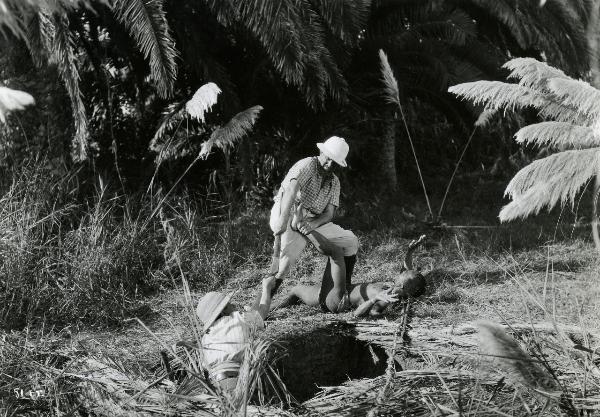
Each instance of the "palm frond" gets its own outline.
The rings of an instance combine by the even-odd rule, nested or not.
[[[275,1],[249,0],[242,2],[232,2],[237,17],[242,24],[252,32],[265,49],[269,58],[277,70],[282,74],[285,81],[296,86],[300,86],[304,77],[305,67],[304,55],[308,52],[300,37],[304,30],[298,11],[293,2],[288,0]]]
[[[70,97],[75,128],[75,135],[73,141],[72,149],[73,159],[76,161],[84,161],[87,157],[87,151],[89,139],[88,125],[88,121],[81,91],[79,85],[79,72],[76,63],[77,62],[74,50],[74,41],[68,27],[68,20],[66,15],[55,14],[52,19],[52,23],[54,27],[54,37],[52,40],[52,55],[51,59],[57,64],[61,78],[65,84],[67,92]]]
[[[237,114],[225,125],[218,128],[213,132],[208,140],[202,144],[202,148],[200,152],[199,156],[206,159],[214,146],[220,149],[225,150],[234,145],[234,143],[248,133],[252,128],[260,112],[263,108],[257,105],[243,111]]]
[[[408,39],[412,39],[417,42],[423,42],[424,39],[436,41],[442,40],[445,45],[463,46],[469,38],[474,38],[477,34],[475,22],[463,11],[459,10],[455,10],[448,14],[443,14],[439,16],[431,16],[427,21],[419,23],[413,23],[411,28],[404,32]]]
[[[173,86],[177,73],[177,67],[175,60],[178,54],[175,48],[175,43],[171,35],[163,7],[164,0],[116,0],[114,7],[117,17],[128,29],[130,33],[137,43],[145,58],[149,60],[151,75],[157,86],[158,94],[167,99],[172,93]]]
[[[358,43],[359,39],[358,34],[365,26],[367,22],[372,2],[371,0],[311,0],[310,2],[319,14],[327,24],[332,33],[342,41],[350,45],[354,45]]]
[[[390,103],[393,103],[400,106],[399,90],[397,81],[394,75],[388,60],[387,56],[383,50],[379,50],[380,63],[381,67],[382,76],[382,80],[384,84],[384,91],[386,100]]]
[[[545,207],[550,209],[560,203],[573,205],[576,197],[586,183],[593,177],[598,174],[598,167],[600,163],[600,149],[592,147],[592,149],[564,151],[533,162],[518,172],[508,185],[504,194],[511,197],[513,201],[501,209],[499,218],[502,222],[526,217],[532,214],[537,214]]]
[[[308,0],[304,0],[298,9],[298,15],[302,29],[299,35],[301,40],[308,50],[304,58],[305,67],[303,88],[306,100],[310,106],[316,109],[322,108],[328,94],[335,101],[339,103],[346,103],[348,87],[347,83],[337,63],[327,45],[326,35],[322,20],[312,7],[312,3]]]
[[[564,105],[575,107],[581,113],[587,117],[592,123],[600,119],[600,91],[593,87],[587,82],[579,80],[555,78],[549,81],[548,85],[551,91],[562,101]]]
[[[10,111],[21,110],[26,106],[34,104],[35,102],[34,98],[29,94],[25,92],[0,86],[0,122],[6,123],[6,117]]]
[[[550,146],[554,148],[562,150],[569,149],[581,149],[600,146],[600,136],[593,128],[563,122],[550,121],[529,125],[522,128],[515,134],[516,141],[521,144],[527,144],[539,146]]]
[[[48,60],[48,55],[52,49],[52,40],[54,37],[54,27],[51,22],[49,16],[41,12],[37,12],[32,14],[26,23],[26,32],[25,41],[27,44],[33,63],[38,67],[42,67],[44,63]]]
[[[523,23],[516,9],[518,9],[511,2],[504,0],[465,0],[464,3],[470,3],[492,18],[493,21],[499,22],[506,28],[506,32],[510,33],[519,46],[524,49],[529,46],[530,40],[527,34],[527,28],[523,26]]]
[[[27,40],[26,23],[29,15],[37,13],[41,11],[49,15],[56,13],[60,13],[77,8],[83,7],[93,9],[94,3],[102,3],[106,4],[109,0],[100,0],[96,1],[92,0],[0,0],[0,33],[7,30],[14,35],[22,39]]]
[[[205,121],[205,115],[207,111],[211,109],[214,104],[216,104],[218,96],[221,92],[220,88],[214,83],[210,82],[210,83],[205,84],[198,89],[190,100],[186,103],[185,108],[190,116],[203,122]]]

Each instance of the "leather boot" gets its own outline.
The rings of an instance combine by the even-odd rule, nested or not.
[[[349,293],[351,290],[351,279],[354,267],[356,262],[357,257],[356,255],[352,255],[350,256],[346,256],[344,257],[346,272],[346,289]]]
[[[319,303],[323,311],[326,312],[328,311],[325,301],[327,296],[329,292],[334,286],[333,279],[331,273],[331,261],[329,257],[328,257],[321,284],[321,288],[319,294]]]

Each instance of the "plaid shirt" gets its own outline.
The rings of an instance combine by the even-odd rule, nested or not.
[[[340,183],[338,177],[334,174],[326,176],[316,157],[309,157],[301,160],[293,165],[282,182],[280,190],[275,198],[275,201],[280,201],[284,189],[292,179],[296,179],[299,185],[299,191],[295,201],[302,203],[303,207],[317,216],[324,212],[328,204],[339,207]]]

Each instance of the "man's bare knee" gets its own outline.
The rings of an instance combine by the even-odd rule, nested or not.
[[[325,304],[330,312],[335,313],[342,312],[345,307],[344,299],[345,293],[344,291],[339,291],[335,290],[330,291],[325,300]]]
[[[328,250],[324,253],[328,256],[335,262],[337,263],[342,262],[344,262],[344,252],[342,248],[332,245],[327,249]]]

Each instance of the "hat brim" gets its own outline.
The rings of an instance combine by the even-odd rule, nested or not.
[[[234,292],[230,292],[230,293],[226,295],[223,299],[217,306],[214,310],[210,317],[204,322],[204,331],[206,332],[210,326],[214,323],[217,318],[225,308],[230,301],[234,294]]]
[[[317,146],[322,153],[323,151],[323,153],[337,164],[343,167],[347,167],[347,164],[345,160],[340,160],[331,155],[324,146],[324,143],[317,143]]]

